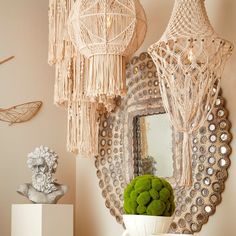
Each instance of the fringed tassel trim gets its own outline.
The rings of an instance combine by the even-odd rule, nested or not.
[[[49,0],[49,10],[48,14],[49,22],[49,43],[48,58],[48,62],[51,66],[55,64],[59,61],[63,60],[65,55],[65,51],[68,55],[68,47],[73,48],[73,46],[70,40],[67,27],[67,23],[69,14],[73,4],[74,4],[73,0]],[[69,50],[71,52],[71,56],[72,58],[73,54],[72,50]]]
[[[83,102],[72,102],[68,108],[68,126],[67,147],[68,151],[69,151],[84,157],[92,157],[98,155],[98,130],[99,126],[98,117],[98,113],[97,111],[98,107],[97,103]]]
[[[86,96],[91,97],[98,97],[102,95],[105,95],[109,97],[122,96],[126,94],[125,70],[125,57],[118,55],[96,55],[89,58],[89,75],[86,92]]]
[[[192,164],[191,145],[191,134],[184,132],[183,135],[183,143],[181,163],[181,172],[180,177],[178,183],[179,186],[191,187],[192,185]]]

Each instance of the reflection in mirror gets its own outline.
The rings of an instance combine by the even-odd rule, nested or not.
[[[173,177],[173,170],[172,147],[172,130],[170,122],[166,113],[162,114],[158,114],[138,117],[137,122],[139,128],[135,130],[140,134],[136,135],[139,148],[138,154],[140,162],[140,169],[139,174],[152,174],[157,175],[161,177]]]

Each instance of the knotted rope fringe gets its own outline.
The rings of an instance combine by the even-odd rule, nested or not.
[[[53,65],[59,61],[63,60],[65,51],[67,51],[67,55],[69,53],[68,51],[68,46],[71,47],[72,45],[67,30],[67,22],[69,13],[72,6],[74,2],[73,0],[49,0],[49,13],[48,11],[49,19],[49,39],[48,60],[49,65]],[[73,56],[73,50],[69,50],[72,54],[70,55]]]
[[[80,55],[74,60],[76,61],[74,69],[73,78],[75,78],[72,82],[71,90],[71,94],[68,105],[68,116],[67,147],[68,151],[69,151],[84,157],[90,157],[94,156],[98,154],[98,139],[99,117],[99,105],[97,101],[89,98],[85,95],[86,80],[84,76],[88,74],[87,69],[87,61],[84,57]]]
[[[56,66],[55,78],[54,97],[54,103],[59,106],[67,107],[71,89],[71,80],[73,80],[71,72],[73,69],[74,63],[73,59],[76,53],[75,49],[69,37],[67,27],[67,22],[70,10],[75,1],[72,0],[49,0],[49,41],[48,60],[48,64]]]
[[[89,72],[85,70],[88,66],[87,60],[76,51],[69,37],[67,27],[68,16],[74,0],[49,0],[49,48],[48,61],[50,65],[55,65],[56,69],[56,74],[54,92],[54,104],[65,107],[68,111],[67,143],[67,149],[71,152],[88,157],[97,155],[98,125],[98,105],[95,99],[86,97],[85,94],[85,75]]]
[[[55,67],[55,71],[56,75],[54,87],[54,104],[58,106],[67,107],[71,94],[73,82],[73,73],[75,65],[76,62],[74,58],[71,58],[67,60],[64,60],[61,62],[56,63]]]
[[[88,2],[84,0],[79,0],[74,4],[74,0],[49,0],[49,52],[48,59],[49,65],[56,65],[56,74],[54,92],[54,104],[68,108],[68,131],[67,144],[68,150],[79,154],[88,156],[97,154],[98,127],[99,111],[105,109],[98,104],[103,103],[106,107],[108,112],[114,109],[116,104],[114,98],[125,93],[125,61],[124,56],[129,56],[128,53],[134,53],[142,43],[146,32],[146,19],[144,11],[138,0],[127,0],[123,2],[117,0],[107,1],[100,0]],[[84,34],[86,43],[80,42],[77,46],[77,41],[79,40],[78,33]],[[83,51],[84,55],[88,57],[89,61],[79,54],[80,47],[90,46]],[[83,17],[82,24],[78,24],[78,19]],[[77,8],[82,6],[80,14]],[[69,15],[71,12],[70,23],[68,24]],[[82,31],[78,30],[80,26],[84,27]],[[138,29],[142,29],[140,35]],[[99,12],[102,9],[107,10]],[[76,47],[72,44],[72,40],[75,45]]]
[[[192,165],[191,146],[191,139],[192,135],[186,132],[183,132],[183,145],[182,154],[184,158],[184,161],[181,162],[181,171],[179,171],[183,174],[180,174],[180,178],[178,181],[181,187],[182,186],[192,186]]]
[[[99,96],[106,95],[107,97],[122,96],[126,93],[126,89],[125,68],[125,60],[122,56],[116,55],[96,55],[89,58],[89,75],[86,92],[86,96],[91,97],[95,97]]]
[[[98,120],[99,116],[97,111],[98,109],[98,104],[84,101],[78,102],[73,102],[69,104],[68,111],[68,126],[67,147],[68,151],[72,152],[81,156],[88,157],[94,156],[98,154]]]

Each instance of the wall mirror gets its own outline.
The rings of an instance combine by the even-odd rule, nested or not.
[[[134,148],[135,150],[135,145],[138,149],[137,151],[138,159],[141,163],[141,167],[138,172],[140,174],[152,174],[157,175],[161,177],[173,177],[173,170],[172,147],[172,128],[168,117],[166,113],[150,115],[142,116],[138,116],[134,118],[134,131],[135,129],[134,138],[137,142],[133,142]]]
[[[208,219],[215,211],[216,207],[221,201],[221,193],[223,192],[228,173],[228,168],[230,165],[229,157],[231,150],[229,145],[231,140],[230,127],[231,125],[228,119],[228,112],[225,106],[224,98],[220,94],[211,113],[208,117],[205,123],[192,137],[193,183],[192,187],[188,188],[179,188],[176,183],[179,173],[179,165],[182,152],[182,135],[179,133],[175,133],[168,123],[167,116],[163,107],[159,89],[159,84],[155,66],[153,62],[147,53],[141,53],[138,57],[134,57],[127,65],[127,96],[123,99],[116,99],[117,106],[114,113],[102,115],[99,130],[99,154],[96,158],[95,164],[100,187],[104,198],[106,207],[110,210],[111,215],[115,217],[117,221],[122,224],[123,204],[123,191],[127,183],[135,176],[145,173],[154,173],[168,178],[175,190],[176,208],[175,215],[170,228],[170,233],[190,233],[199,232]],[[160,149],[165,145],[165,150]]]

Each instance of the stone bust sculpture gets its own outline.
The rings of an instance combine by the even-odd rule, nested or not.
[[[27,163],[28,167],[32,170],[33,173],[32,178],[32,182],[20,185],[16,192],[26,197],[34,203],[43,204],[55,204],[63,196],[64,196],[67,191],[67,186],[58,184],[53,177],[53,175],[56,171],[58,164],[58,155],[47,147],[41,146],[36,148],[33,152],[29,153]]]

